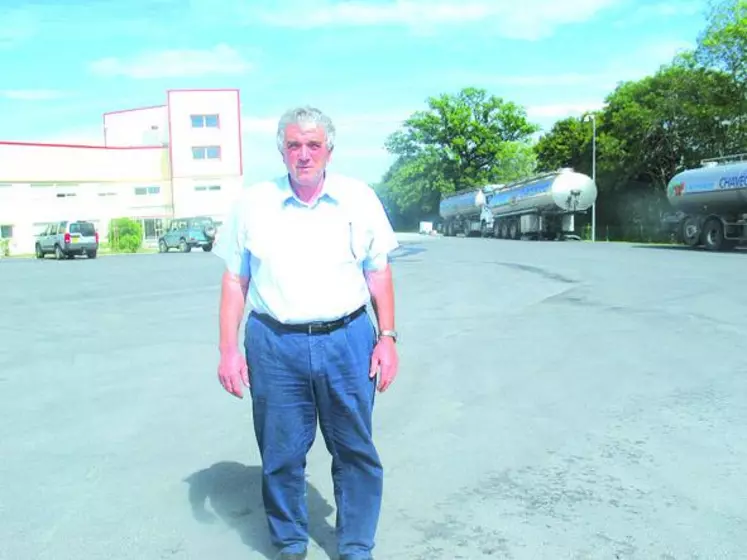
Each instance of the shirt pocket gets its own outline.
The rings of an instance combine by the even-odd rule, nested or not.
[[[333,264],[351,264],[358,261],[354,240],[354,226],[352,221],[343,217],[334,216],[321,222],[315,232],[309,234],[309,238],[315,247],[309,247],[310,252],[317,254],[320,260]]]
[[[373,243],[373,233],[370,228],[359,222],[353,221],[350,225],[350,250],[356,263],[362,263],[369,255],[371,247]]]

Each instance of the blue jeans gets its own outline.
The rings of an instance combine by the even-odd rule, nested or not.
[[[245,343],[250,376],[254,428],[262,460],[262,495],[273,545],[287,552],[302,551],[308,543],[308,523],[305,496],[305,474],[306,456],[314,441],[318,421],[328,450],[332,457],[332,473],[337,511],[336,527],[339,554],[358,559],[370,559],[381,506],[383,486],[383,470],[372,437],[372,418],[376,380],[369,377],[370,359],[376,339],[374,326],[366,312],[343,327],[326,334],[309,334],[285,331],[251,314],[246,323]]]

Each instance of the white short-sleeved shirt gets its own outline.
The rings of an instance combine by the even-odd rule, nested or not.
[[[322,193],[314,203],[306,204],[297,198],[291,188],[287,175],[246,187],[222,228],[213,252],[225,261],[228,270],[251,278],[248,295],[248,303],[254,311],[267,314],[285,323],[333,320],[348,314],[369,302],[370,296],[363,271],[385,268],[389,261],[389,254],[398,247],[397,239],[382,204],[374,190],[366,182],[327,172]]]

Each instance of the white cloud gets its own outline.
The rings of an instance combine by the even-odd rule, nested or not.
[[[220,44],[208,50],[180,49],[145,52],[131,58],[123,59],[112,57],[105,58],[92,62],[89,69],[96,74],[106,76],[125,76],[137,79],[147,79],[169,77],[197,77],[209,75],[238,75],[245,74],[253,68],[252,64],[245,60],[238,51],[225,44]]]
[[[64,92],[57,90],[33,90],[35,89],[27,90],[18,89],[20,90],[0,90],[0,97],[11,100],[32,101],[42,101],[58,99],[67,96]]]
[[[583,88],[587,91],[599,92],[600,96],[608,95],[621,81],[636,80],[652,74],[663,64],[671,62],[677,53],[695,47],[692,43],[685,41],[663,39],[642,45],[624,55],[611,59],[601,71],[585,73],[579,72],[563,72],[555,74],[495,75],[491,76],[465,75],[463,81],[478,83],[488,86],[515,87],[533,89],[555,95],[559,93],[559,88]]]
[[[621,0],[569,0],[565,2],[554,0],[526,0],[517,3],[510,0],[393,0],[382,1],[364,0],[341,1],[319,0],[285,0],[280,7],[269,10],[251,9],[249,17],[254,21],[257,17],[265,24],[283,27],[306,28],[330,27],[393,26],[405,27],[417,32],[426,32],[445,27],[468,24],[478,24],[505,37],[530,40],[534,40],[551,35],[557,27],[589,20],[602,10],[617,4]]]

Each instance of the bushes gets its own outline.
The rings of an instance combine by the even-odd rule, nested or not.
[[[135,253],[141,248],[143,240],[143,230],[140,222],[127,218],[118,218],[110,220],[108,234],[108,242],[112,252],[124,252]]]

